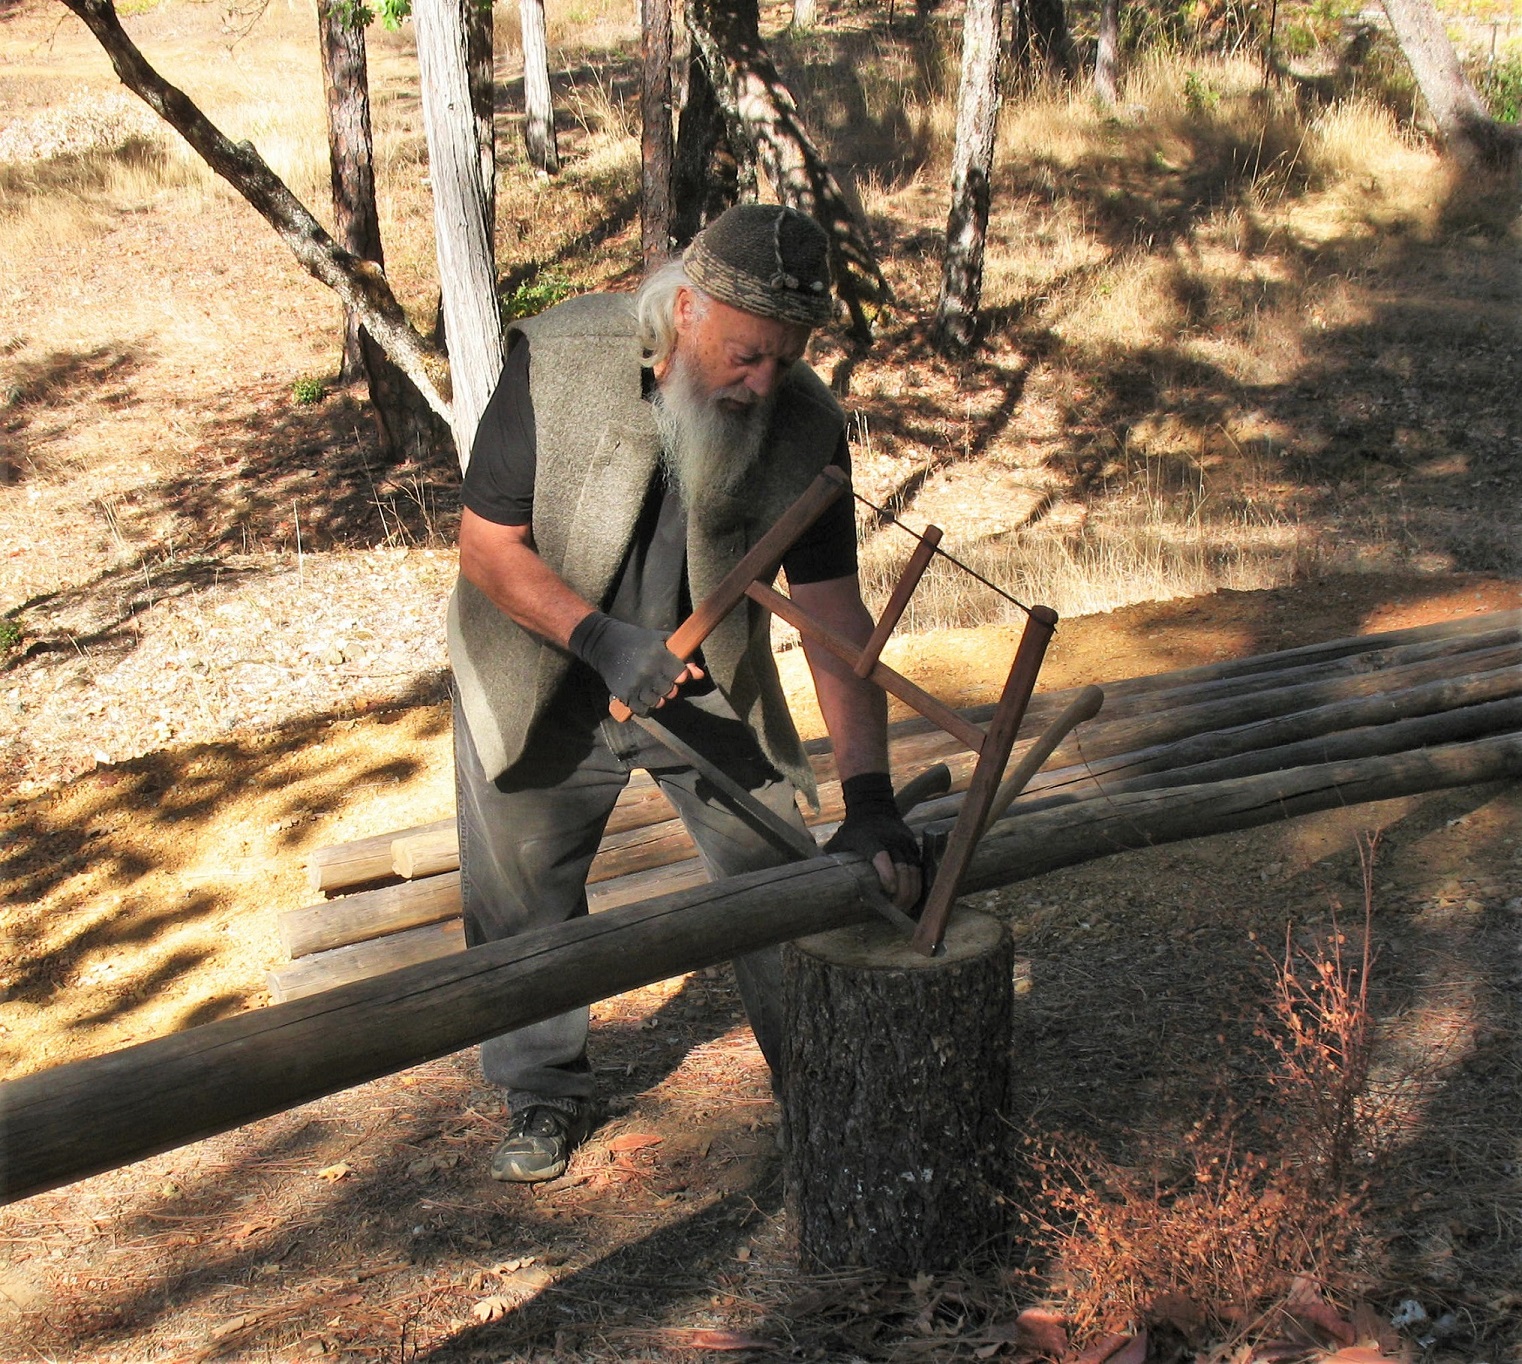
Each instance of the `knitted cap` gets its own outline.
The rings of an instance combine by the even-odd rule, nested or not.
[[[832,313],[828,234],[815,220],[796,210],[776,205],[746,204],[730,207],[694,238],[682,257],[687,274],[694,284],[719,301],[752,314],[813,328],[827,321]]]

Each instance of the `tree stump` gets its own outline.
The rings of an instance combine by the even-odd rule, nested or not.
[[[809,1268],[867,1267],[899,1275],[952,1267],[999,1242],[1007,1225],[1000,1198],[1013,1137],[1004,1118],[1008,1107],[1014,964],[1013,942],[1002,924],[986,915],[960,910],[949,921],[943,955],[927,960],[889,924],[876,921],[804,938],[784,949],[784,993],[788,1024],[781,1093],[787,1152],[787,1204],[803,1264]]]

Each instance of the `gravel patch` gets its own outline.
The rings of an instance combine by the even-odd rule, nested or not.
[[[29,795],[95,767],[119,763],[168,746],[213,740],[241,729],[265,730],[320,716],[343,715],[440,696],[447,670],[444,616],[456,566],[453,551],[394,547],[343,553],[196,559],[116,570],[81,588],[66,588],[30,602],[19,622],[22,642],[0,673],[0,748],[4,772],[16,794]]]

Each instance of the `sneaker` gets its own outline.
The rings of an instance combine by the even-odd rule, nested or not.
[[[566,1171],[572,1150],[591,1132],[590,1105],[578,1104],[572,1112],[546,1105],[529,1105],[512,1115],[507,1136],[494,1152],[489,1173],[495,1179],[508,1182],[540,1182],[557,1178]]]

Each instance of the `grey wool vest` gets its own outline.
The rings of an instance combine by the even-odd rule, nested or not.
[[[624,295],[586,295],[565,302],[514,326],[531,341],[530,390],[535,417],[537,453],[532,528],[537,553],[578,594],[599,608],[607,607],[659,458],[659,441],[649,403],[644,401],[632,298]],[[688,517],[688,572],[692,599],[700,602],[832,459],[845,421],[838,404],[815,373],[800,362],[784,377],[763,454],[700,524]],[[521,757],[531,728],[564,680],[573,658],[512,622],[475,586],[461,576],[449,601],[448,649],[461,704],[486,773],[495,780]],[[709,674],[738,716],[752,728],[769,760],[813,801],[816,786],[783,696],[770,646],[769,614],[747,598],[710,634],[703,651]]]

